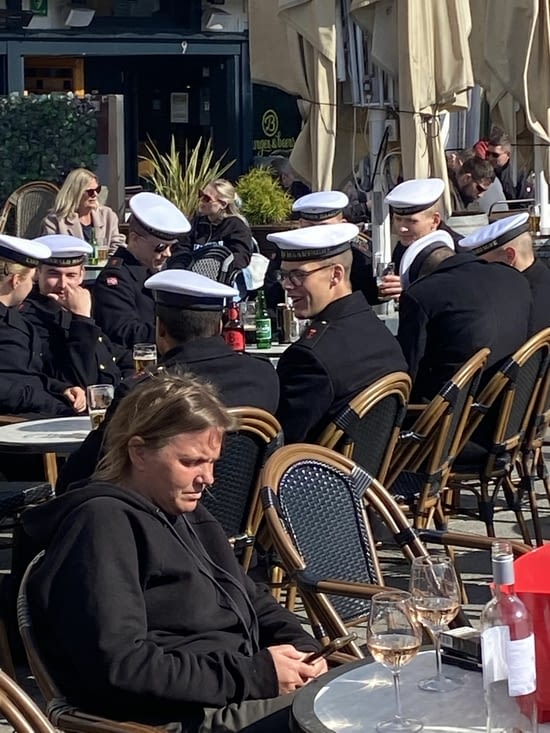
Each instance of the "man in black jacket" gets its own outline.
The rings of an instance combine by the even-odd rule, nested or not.
[[[314,441],[326,425],[341,411],[351,398],[378,379],[392,372],[406,370],[406,364],[396,339],[372,310],[361,292],[351,292],[350,273],[352,262],[351,242],[359,230],[354,224],[343,223],[304,228],[268,235],[268,239],[276,244],[281,252],[280,280],[292,301],[297,318],[312,320],[303,335],[282,354],[277,367],[281,391],[277,416],[283,428],[286,442]]]
[[[34,326],[42,341],[42,354],[45,374],[60,379],[69,379],[72,383],[84,388],[92,384],[110,384],[117,386],[123,377],[133,371],[132,355],[129,351],[112,343],[91,317],[91,293],[83,286],[85,257],[92,252],[91,245],[76,237],[60,234],[42,236],[35,240],[51,248],[51,257],[39,264],[37,281],[28,297],[24,301],[20,310],[24,317]]]
[[[398,338],[409,366],[409,372],[413,380],[412,401],[429,401],[463,364],[480,349],[486,347],[491,349],[484,378],[488,378],[506,358],[518,349],[529,338],[532,301],[528,281],[518,272],[505,264],[485,262],[468,253],[455,254],[452,239],[444,232],[434,232],[417,241],[407,251],[402,261],[403,292],[401,296]]]
[[[531,235],[528,230],[528,212],[503,218],[478,230],[461,241],[459,249],[468,251],[489,262],[500,262],[511,266],[520,271],[527,280],[531,289],[533,304],[531,329],[535,333],[550,326],[550,270],[544,263],[535,257]]]
[[[218,389],[225,406],[253,406],[275,413],[279,397],[279,385],[277,374],[269,361],[233,351],[221,337],[221,314],[224,301],[238,294],[235,289],[189,271],[175,269],[157,273],[146,281],[145,286],[155,296],[157,317],[157,344],[161,357],[161,370],[185,369],[210,381]],[[105,423],[88,436],[79,450],[72,454],[61,471],[56,489],[58,493],[63,492],[72,483],[88,477],[94,470],[99,457]],[[115,399],[107,414],[107,422],[122,397],[145,378],[142,374],[121,383],[115,394]]]
[[[99,325],[112,341],[130,349],[137,342],[154,342],[155,332],[154,304],[151,292],[144,287],[145,280],[155,272],[161,269],[171,253],[171,247],[177,240],[178,236],[189,231],[190,223],[177,207],[166,199],[153,193],[143,192],[132,197],[129,204],[132,214],[129,221],[128,247],[119,247],[98,276],[94,286],[94,317]]]

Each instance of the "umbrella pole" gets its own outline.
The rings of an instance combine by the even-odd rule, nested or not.
[[[549,191],[548,183],[546,180],[544,170],[544,157],[549,155],[549,148],[546,142],[536,134],[534,140],[535,193],[535,203],[540,205],[540,232],[544,235],[550,235],[550,214]]]

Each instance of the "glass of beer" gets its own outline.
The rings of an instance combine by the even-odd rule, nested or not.
[[[98,260],[98,265],[103,266],[106,264],[109,257],[109,247],[104,239],[99,240],[98,238],[97,242]]]
[[[106,412],[114,397],[114,389],[113,385],[102,384],[100,385],[91,385],[87,387],[87,397],[88,413],[91,421],[92,429],[97,429],[104,419]]]
[[[145,343],[138,343],[133,346],[133,354],[134,366],[136,373],[146,371],[150,372],[153,371],[157,363],[157,349],[155,344]]]

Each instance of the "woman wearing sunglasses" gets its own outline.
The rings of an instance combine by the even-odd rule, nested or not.
[[[119,232],[119,223],[117,214],[110,207],[99,204],[99,195],[102,187],[95,174],[85,168],[78,168],[71,171],[66,178],[56,198],[53,210],[45,218],[42,225],[42,234],[68,234],[89,242],[94,231],[96,242],[101,242],[112,251],[119,245],[125,243],[125,236]]]
[[[226,246],[234,255],[233,267],[238,270],[245,268],[249,264],[253,250],[252,235],[249,225],[239,211],[236,201],[236,190],[230,182],[224,179],[218,179],[205,186],[201,191],[197,213],[191,221],[191,230],[184,240],[180,240],[174,254],[180,262],[184,264],[192,259],[192,253],[198,251],[207,244],[220,243]]]

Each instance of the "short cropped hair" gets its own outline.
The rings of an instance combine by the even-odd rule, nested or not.
[[[509,137],[501,128],[497,127],[493,127],[490,134],[488,144],[491,146],[502,146],[507,152],[511,152],[512,145]]]
[[[481,182],[487,180],[491,182],[495,180],[495,172],[493,167],[489,161],[477,157],[473,157],[465,160],[459,171],[459,175],[467,174],[471,174],[472,178],[475,182]]]
[[[157,304],[156,309],[156,315],[166,328],[168,336],[178,343],[186,343],[197,339],[215,336],[220,334],[221,311],[205,311],[175,308],[165,306]]]

